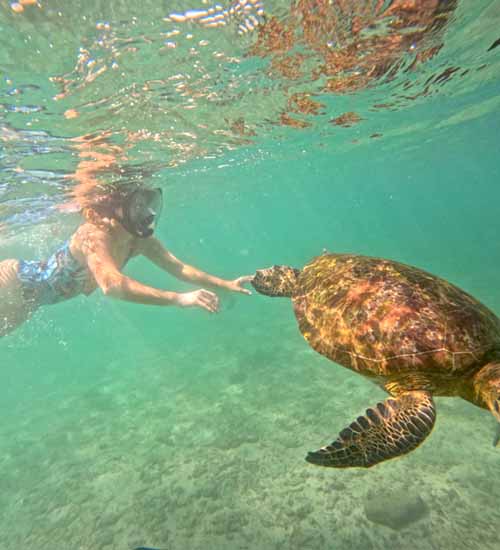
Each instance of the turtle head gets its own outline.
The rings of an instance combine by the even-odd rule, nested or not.
[[[266,269],[257,270],[252,281],[252,284],[256,291],[262,294],[274,297],[291,297],[295,290],[296,285],[300,270],[292,268],[288,266],[274,266]]]

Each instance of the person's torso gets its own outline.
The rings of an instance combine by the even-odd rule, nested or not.
[[[38,306],[56,303],[69,299],[80,294],[90,295],[98,286],[92,274],[87,266],[86,255],[92,248],[93,233],[97,236],[97,229],[94,233],[85,223],[76,232],[73,237],[59,248],[46,260],[38,260],[32,261],[20,260],[18,270],[18,276],[23,288],[24,297]],[[123,268],[130,257],[134,256],[134,247],[135,239],[129,237],[121,231],[113,231],[107,240],[109,248],[107,251],[119,269]]]

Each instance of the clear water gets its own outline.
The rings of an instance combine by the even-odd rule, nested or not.
[[[208,10],[210,5],[196,0],[124,2],[46,0],[35,5],[0,3],[0,258],[40,258],[69,236],[80,220],[74,201],[83,200],[92,184],[143,178],[163,187],[166,203],[158,235],[177,256],[209,272],[231,278],[277,262],[300,267],[324,248],[392,258],[419,266],[451,280],[500,313],[499,178],[500,78],[499,1],[290,2],[283,0],[235,4],[230,18],[214,19],[229,3],[200,19],[188,10]],[[302,460],[307,451],[330,442],[341,428],[384,395],[373,384],[312,352],[298,331],[289,301],[253,296],[222,297],[223,309],[216,317],[196,311],[146,307],[110,300],[99,293],[40,310],[31,321],[0,341],[0,550],[119,550],[144,545],[173,549],[397,549],[498,548],[499,451],[491,446],[495,422],[490,414],[457,399],[437,398],[438,420],[433,433],[421,448],[403,458],[366,470],[333,470],[314,467]],[[188,288],[140,259],[129,264],[126,273],[152,285],[175,290]],[[408,493],[420,510],[388,527],[383,516],[392,514],[386,495]],[[379,503],[387,508],[377,522],[370,511]],[[224,27],[205,26],[223,19]]]

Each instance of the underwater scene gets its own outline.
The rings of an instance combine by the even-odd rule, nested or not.
[[[0,0],[0,550],[445,550],[500,549],[500,74],[500,0],[141,0],[18,0]]]

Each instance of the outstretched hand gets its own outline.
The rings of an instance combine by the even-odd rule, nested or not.
[[[178,305],[185,308],[190,307],[198,307],[206,310],[213,314],[219,311],[219,300],[216,294],[210,291],[204,289],[200,289],[195,291],[179,294],[178,301]]]
[[[225,286],[225,289],[236,292],[242,293],[248,295],[252,295],[251,291],[244,287],[243,285],[251,282],[254,277],[252,274],[247,276],[242,276],[233,280],[228,282]]]

